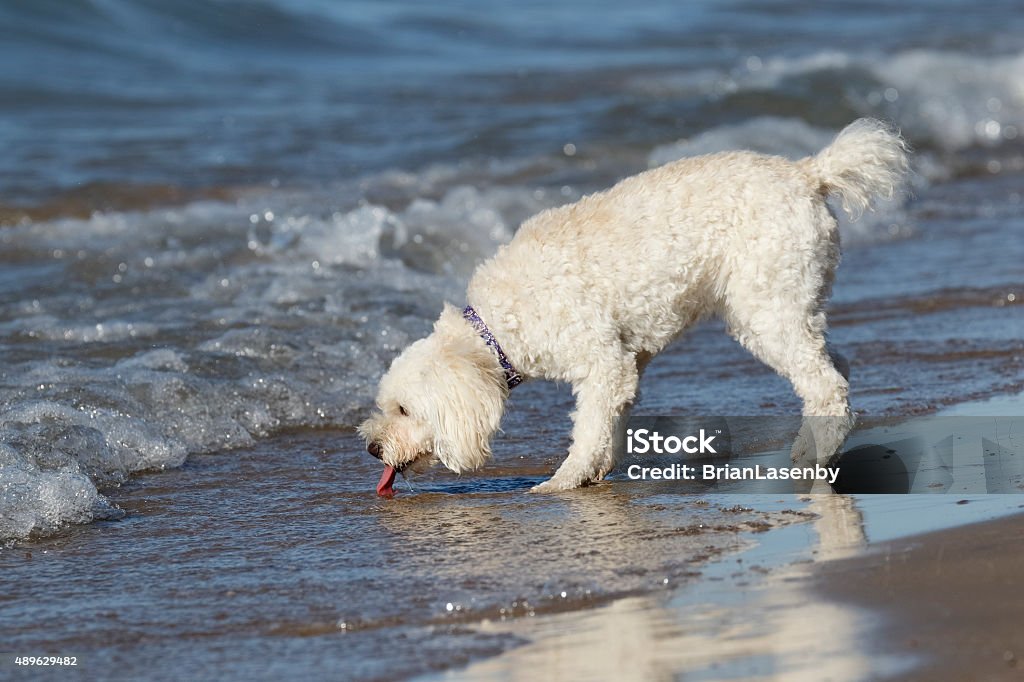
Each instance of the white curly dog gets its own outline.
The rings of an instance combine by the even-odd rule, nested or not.
[[[370,453],[386,464],[377,492],[389,496],[396,472],[419,471],[437,460],[456,473],[480,467],[491,454],[490,439],[499,427],[509,390],[521,379],[539,378],[570,383],[577,401],[569,454],[551,478],[533,491],[569,490],[601,479],[615,467],[618,418],[629,414],[646,363],[690,326],[711,314],[724,317],[730,334],[758,358],[790,381],[802,401],[807,418],[793,449],[794,459],[813,449],[819,462],[836,455],[853,425],[844,363],[827,350],[825,308],[840,255],[837,221],[825,198],[836,195],[845,211],[856,216],[880,196],[892,196],[906,170],[908,149],[899,135],[877,120],[859,119],[847,127],[818,155],[797,161],[749,152],[730,152],[684,159],[639,174],[569,205],[543,211],[524,222],[512,241],[477,268],[470,282],[464,312],[446,304],[431,334],[399,354],[381,381],[376,402],[380,411],[358,427]]]

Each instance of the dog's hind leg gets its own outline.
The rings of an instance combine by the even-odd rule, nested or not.
[[[604,358],[594,358],[588,375],[575,383],[573,389],[577,403],[573,418],[572,443],[567,457],[551,479],[533,488],[533,492],[548,492],[571,489],[602,479],[615,466],[616,429],[621,428],[636,397],[640,371],[636,356],[624,352]]]
[[[803,419],[800,430],[791,450],[792,461],[804,464],[817,463],[827,465],[838,454],[855,421],[847,400],[848,384],[836,368],[830,364],[831,372],[823,367],[814,369],[807,373],[795,375],[791,380],[797,392],[804,400]]]
[[[803,401],[803,423],[792,448],[793,461],[826,463],[838,452],[853,426],[854,418],[848,402],[848,367],[844,358],[828,348],[824,335],[825,321],[823,311],[803,316],[794,315],[790,309],[771,311],[761,309],[748,317],[733,309],[727,318],[731,334],[759,359],[791,382],[796,393]]]

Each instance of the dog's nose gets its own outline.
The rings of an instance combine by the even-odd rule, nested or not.
[[[374,441],[375,442],[370,442],[367,446],[367,452],[376,458],[381,459],[381,447],[379,443]]]

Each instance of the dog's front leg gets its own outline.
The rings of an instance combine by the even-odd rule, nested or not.
[[[533,488],[533,492],[549,492],[572,489],[603,478],[615,466],[615,429],[617,418],[628,410],[636,395],[639,379],[636,360],[632,355],[626,355],[595,367],[591,374],[573,387],[578,406],[573,416],[573,440],[568,456],[551,479]]]

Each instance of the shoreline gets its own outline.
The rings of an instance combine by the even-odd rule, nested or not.
[[[781,674],[788,680],[853,679],[1003,679],[1017,673],[1024,650],[1024,633],[1017,625],[1024,608],[1024,556],[1016,551],[1024,540],[1024,498],[1014,514],[867,545],[861,516],[851,497],[818,496],[810,503],[820,516],[815,522],[775,529],[765,543],[715,561],[696,580],[664,596],[653,594],[622,599],[595,608],[506,623],[481,622],[480,632],[510,634],[526,641],[524,645],[460,669],[416,678],[422,680],[530,680],[538,669],[558,679],[570,677],[630,680],[689,678],[774,679]],[[811,528],[817,535],[817,548],[777,546],[800,544]]]
[[[821,565],[813,578],[813,590],[830,601],[882,615],[866,646],[876,655],[918,659],[913,668],[895,675],[893,679],[961,680],[966,679],[1016,679],[1024,665],[1024,628],[1020,627],[1024,598],[1024,516],[1024,511],[1012,516],[882,543],[866,554]]]

